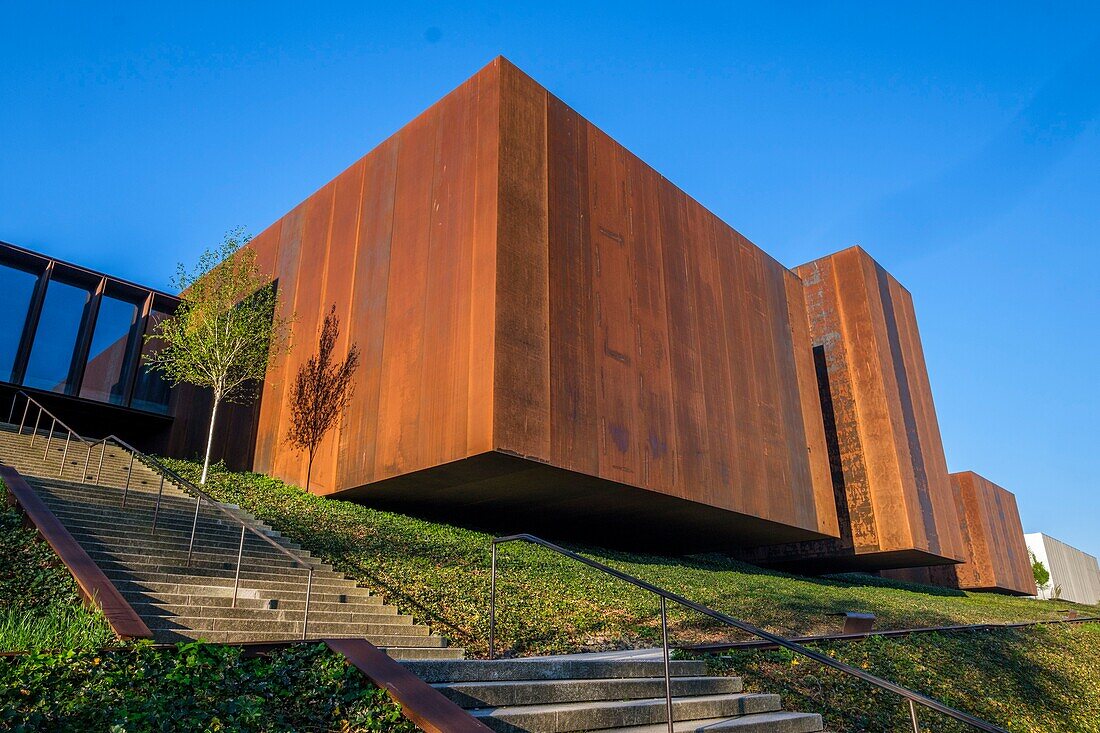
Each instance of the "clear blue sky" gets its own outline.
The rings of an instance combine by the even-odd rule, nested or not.
[[[258,232],[496,55],[502,53],[781,261],[791,266],[852,244],[861,243],[913,292],[950,468],[975,470],[1017,493],[1027,531],[1041,530],[1100,555],[1100,400],[1098,396],[1100,281],[1100,14],[1095,3],[1063,5],[1000,3],[726,4],[698,11],[683,3],[648,5],[557,2],[546,9],[398,3],[372,10],[367,3],[2,4],[0,20],[0,238],[151,285],[166,287],[177,260],[189,260],[238,223]]]

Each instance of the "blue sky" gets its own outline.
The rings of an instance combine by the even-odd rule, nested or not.
[[[189,260],[238,223],[256,233],[499,53],[503,54],[774,256],[790,266],[859,242],[913,292],[949,464],[981,473],[1017,493],[1026,530],[1045,532],[1100,555],[1100,426],[1097,259],[1100,254],[1100,11],[1095,4],[824,3],[616,4],[558,2],[547,6],[282,3],[0,4],[0,238],[147,284],[166,288],[176,260]]]

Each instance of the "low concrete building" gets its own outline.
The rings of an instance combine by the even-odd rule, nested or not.
[[[1096,557],[1042,533],[1029,533],[1024,536],[1029,552],[1050,571],[1050,581],[1045,588],[1038,589],[1038,597],[1044,599],[1059,598],[1063,600],[1091,604],[1100,603],[1100,566]]]

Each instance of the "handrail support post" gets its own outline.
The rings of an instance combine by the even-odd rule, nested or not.
[[[490,598],[489,642],[489,660],[495,659],[495,617],[496,595],[497,553],[497,545],[494,541],[491,545],[491,575]]]
[[[122,499],[121,507],[125,509],[128,492],[132,477],[134,462],[136,454],[131,451],[131,458],[124,487],[124,491]]]
[[[197,523],[199,514],[201,498],[202,497],[196,496],[195,509],[193,519],[193,524],[190,537],[186,566],[189,567],[192,559],[193,550],[197,527]]]
[[[65,445],[59,469],[58,476],[62,478],[67,459],[67,455],[72,435],[72,431],[68,430],[66,437]]]
[[[34,427],[32,431],[31,436],[30,447],[33,448],[43,410],[43,408],[39,405],[39,410],[36,419]]]
[[[667,727],[669,733],[674,733],[674,722],[670,666],[670,655],[667,618],[667,602],[663,594],[660,598],[660,612],[662,635],[663,661],[664,666]]]
[[[43,456],[43,461],[48,460],[49,452],[52,442],[52,438],[57,422],[56,418],[53,418],[51,426]]]
[[[245,532],[246,526],[242,523],[241,528],[241,532],[236,569],[233,595],[231,607],[235,608],[237,600],[241,568],[245,538]]]
[[[101,453],[98,466],[96,480],[96,485],[103,486],[102,477],[102,473],[107,439],[104,439],[101,444]]]
[[[151,534],[155,533],[159,516],[159,511],[161,504],[165,479],[162,473],[160,481],[157,499],[154,512]]]
[[[911,699],[908,700],[913,733],[920,733],[920,728],[917,715],[916,703]]]
[[[307,633],[309,616],[309,609],[311,597],[313,574],[314,576],[314,568],[310,565],[308,572],[303,621],[303,627],[302,638],[304,641],[307,637]]]

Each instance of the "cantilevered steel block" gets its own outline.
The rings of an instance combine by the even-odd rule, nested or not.
[[[962,523],[966,561],[957,565],[891,571],[886,575],[896,578],[967,590],[997,592],[1016,595],[1035,595],[1036,591],[1029,554],[1015,498],[1012,493],[974,472],[968,471],[950,474],[956,507]]]
[[[333,303],[343,324],[341,349],[354,339],[364,354],[351,408],[313,466],[315,492],[511,529],[660,548],[737,546],[839,535],[801,280],[502,58],[498,59],[303,202],[250,243],[284,295],[287,310],[297,313],[293,352],[273,365],[261,400],[254,468],[294,481],[305,481],[305,461],[287,445],[289,384],[316,346],[316,329]]]
[[[767,547],[746,556],[753,561],[808,570],[875,569],[954,563],[965,558],[963,540],[949,479],[911,296],[900,284],[861,248],[853,247],[795,268],[803,283],[827,435],[841,536],[839,540]]]

